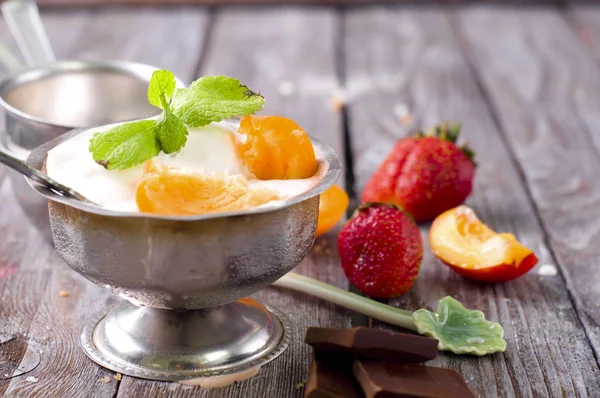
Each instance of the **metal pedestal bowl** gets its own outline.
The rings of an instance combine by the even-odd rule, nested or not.
[[[82,330],[81,341],[84,350],[91,359],[112,370],[137,377],[160,380],[178,380],[234,373],[265,364],[283,352],[289,342],[291,333],[289,323],[282,314],[246,297],[267,286],[295,267],[307,254],[314,242],[318,214],[319,194],[333,184],[341,170],[340,158],[332,149],[316,140],[312,140],[320,159],[317,184],[305,193],[259,209],[191,217],[163,217],[111,211],[60,196],[35,183],[31,183],[34,189],[48,200],[51,228],[56,249],[66,263],[86,278],[128,300],[105,314],[88,322]],[[26,162],[40,170],[45,162],[47,151],[79,132],[75,130],[35,149]]]

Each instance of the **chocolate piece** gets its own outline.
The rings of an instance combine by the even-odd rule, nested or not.
[[[332,352],[345,355],[350,359],[350,363],[355,358],[387,361],[421,363],[434,358],[437,353],[438,340],[415,335],[387,331],[379,329],[361,327],[350,329],[309,327],[306,336],[306,343],[312,346],[316,352]]]
[[[475,397],[458,373],[454,370],[413,364],[389,363],[357,360],[354,364],[353,371],[365,394],[366,398],[422,397],[433,398],[466,398]]]
[[[355,379],[352,372],[352,362],[345,361],[338,357],[324,358],[318,355],[313,355],[310,373],[307,382],[305,389],[305,398],[363,398],[364,394]]]

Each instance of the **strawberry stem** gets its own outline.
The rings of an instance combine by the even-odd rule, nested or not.
[[[475,166],[477,166],[477,162],[475,160],[475,152],[466,144],[465,144],[460,147],[460,148],[463,153],[472,161]]]
[[[459,122],[451,123],[447,121],[443,121],[443,122],[430,128],[425,131],[417,131],[414,136],[418,138],[429,137],[435,137],[439,139],[449,141],[456,144],[461,131],[461,125]],[[474,159],[475,157],[475,153],[466,143],[459,148],[473,163],[476,167],[477,165]]]
[[[447,121],[445,121],[428,129],[424,132],[420,131],[415,135],[418,137],[436,137],[442,140],[446,140],[451,142],[456,143],[460,133],[461,128],[461,124],[457,122],[452,124]]]
[[[331,302],[381,321],[405,328],[416,332],[417,328],[413,320],[413,312],[408,311],[396,308],[376,301],[341,289],[305,276],[290,272],[278,280],[273,285],[287,288],[305,293]]]

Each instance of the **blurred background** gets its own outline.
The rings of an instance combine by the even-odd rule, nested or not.
[[[265,113],[281,114],[295,119],[311,134],[324,140],[342,153],[347,161],[345,177],[346,188],[355,197],[372,171],[389,150],[391,142],[418,127],[425,128],[443,119],[462,120],[468,131],[494,129],[515,121],[514,111],[520,115],[523,110],[550,112],[555,117],[569,108],[571,99],[579,99],[576,105],[586,108],[587,121],[595,118],[588,111],[595,99],[584,96],[597,75],[596,66],[600,57],[597,40],[600,35],[600,8],[593,4],[561,1],[457,1],[427,2],[336,0],[329,1],[305,0],[294,1],[196,0],[167,1],[153,0],[41,0],[42,18],[57,59],[112,60],[136,61],[171,70],[186,84],[203,74],[225,74],[239,78],[250,87],[261,91],[267,98]],[[0,24],[0,36],[11,51],[20,52],[5,24]],[[468,139],[485,141],[487,134]],[[531,120],[524,129],[532,129]]]
[[[205,0],[40,0],[42,18],[57,59],[112,60],[135,61],[170,70],[186,84],[204,74],[224,74],[240,78],[246,85],[261,91],[267,98],[266,113],[281,114],[297,120],[307,131],[334,146],[350,160],[345,177],[351,190],[360,191],[365,179],[389,149],[389,139],[401,137],[418,126],[424,128],[443,119],[465,119],[463,113],[468,112],[469,118],[481,118],[481,112],[472,112],[465,97],[477,96],[476,106],[496,117],[502,110],[496,97],[506,100],[516,95],[532,106],[563,100],[576,88],[573,80],[594,76],[600,53],[595,41],[600,34],[600,9],[591,4],[560,1],[446,1],[437,2],[310,0],[287,1]],[[0,36],[9,49],[18,55],[19,50],[5,23],[0,25]],[[559,91],[550,96],[553,87]]]

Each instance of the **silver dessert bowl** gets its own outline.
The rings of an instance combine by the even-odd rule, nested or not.
[[[289,323],[282,314],[246,297],[269,285],[294,268],[307,254],[314,242],[318,215],[319,194],[334,183],[341,171],[341,160],[332,148],[312,138],[313,145],[320,156],[317,183],[305,193],[265,206],[249,210],[188,217],[173,217],[117,212],[63,197],[31,181],[32,187],[48,201],[51,229],[56,249],[64,261],[77,272],[96,284],[109,289],[127,300],[105,314],[88,322],[82,330],[81,339],[83,349],[92,360],[115,371],[138,377],[160,380],[177,380],[239,372],[268,362],[285,350],[290,338]],[[27,160],[28,165],[42,170],[48,151],[81,131],[75,130],[34,149]]]

